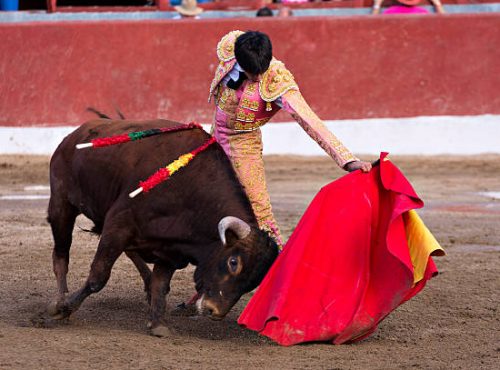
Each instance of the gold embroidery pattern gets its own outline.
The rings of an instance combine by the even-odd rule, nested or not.
[[[299,92],[292,90],[283,95],[284,102],[283,106],[292,116],[313,140],[315,140],[336,162],[342,168],[347,162],[358,160],[340,141],[334,134],[329,131],[322,121],[312,110]]]
[[[251,123],[255,121],[255,114],[251,112],[245,113],[245,111],[241,109],[238,109],[236,115],[236,120],[244,122]]]
[[[273,58],[273,59],[269,68],[262,76],[259,85],[259,91],[262,98],[265,102],[270,102],[275,100],[290,90],[299,90],[298,86],[295,81],[293,76],[290,71],[288,71],[283,63]]]
[[[245,32],[238,30],[234,30],[222,37],[217,46],[217,54],[220,61],[226,62],[234,58],[234,46],[236,39]]]
[[[216,70],[215,75],[210,87],[210,92],[208,100],[210,102],[211,98],[220,82],[226,75],[234,66],[236,62],[234,54],[234,45],[237,37],[245,32],[239,30],[235,30],[230,32],[221,38],[221,39],[217,45],[216,51],[219,60],[219,64]]]
[[[257,122],[251,124],[238,121],[234,121],[234,127],[235,131],[244,131],[244,132],[248,131],[252,131],[256,130],[265,124],[271,119],[269,118],[263,118],[265,119],[260,119],[256,121]]]
[[[240,104],[242,108],[251,109],[249,110],[258,111],[259,109],[259,102],[257,101],[251,101],[250,99],[243,97]]]
[[[267,190],[264,167],[262,156],[262,139],[260,130],[230,136],[229,141],[231,149],[231,160],[236,173],[249,198],[260,228],[269,232],[274,235],[277,241],[282,241],[281,235],[273,214],[269,195]],[[270,225],[274,226],[271,229]]]
[[[234,66],[236,64],[236,60],[234,58],[232,61],[224,63],[225,62],[221,62],[217,68],[214,79],[212,81],[210,88],[209,98],[208,101],[210,102],[211,98],[220,82],[226,75]]]
[[[269,117],[270,118],[266,118],[260,119],[255,122],[255,126],[259,127],[262,126],[268,122],[271,118]]]
[[[217,106],[226,113],[231,115],[235,112],[238,105],[238,99],[235,91],[231,89],[226,87],[222,87],[217,100]]]
[[[244,94],[250,96],[251,96],[255,93],[258,83],[248,83],[246,87],[245,88]]]

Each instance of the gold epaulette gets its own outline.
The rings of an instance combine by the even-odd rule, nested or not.
[[[217,54],[220,61],[225,62],[230,60],[234,58],[235,56],[234,52],[234,48],[237,37],[238,37],[245,32],[239,30],[235,30],[230,32],[224,36],[222,38],[219,42],[217,46]]]
[[[211,83],[209,96],[208,101],[210,101],[218,86],[221,81],[226,75],[234,66],[236,62],[235,57],[234,51],[234,47],[237,37],[244,33],[244,32],[237,30],[230,32],[221,38],[218,44],[216,49],[219,63],[216,69],[214,78]]]
[[[280,61],[273,58],[267,71],[262,75],[259,87],[259,91],[262,99],[267,102],[272,102],[290,90],[299,90],[298,86],[295,81],[293,76],[290,71],[286,69],[285,65]]]

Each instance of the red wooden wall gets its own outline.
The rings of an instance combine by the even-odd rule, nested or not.
[[[162,117],[181,121],[194,120],[205,123],[211,121],[213,106],[207,103],[208,90],[216,64],[215,46],[221,36],[231,29],[257,29],[268,33],[273,41],[276,56],[283,61],[294,74],[306,98],[323,119],[337,119],[434,115],[474,115],[500,112],[500,14],[459,14],[439,16],[389,16],[266,18],[160,21],[63,22],[0,24],[0,125],[75,125],[92,116],[84,110],[90,105],[110,114],[116,105],[127,117],[140,119]],[[283,113],[278,119],[289,119]]]

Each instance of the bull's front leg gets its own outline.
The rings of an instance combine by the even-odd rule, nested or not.
[[[113,265],[122,253],[126,242],[119,234],[107,233],[103,233],[91,266],[89,275],[83,287],[70,295],[65,299],[49,305],[47,309],[48,314],[54,319],[63,319],[69,316],[76,311],[85,299],[91,294],[99,292],[106,284],[109,279]]]
[[[164,264],[157,264],[154,265],[151,282],[151,305],[150,309],[151,321],[151,334],[159,337],[163,337],[171,335],[171,330],[168,328],[164,318],[166,309],[166,296],[170,290],[170,282],[175,269],[168,265]]]

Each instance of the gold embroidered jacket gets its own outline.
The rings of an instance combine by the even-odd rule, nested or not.
[[[296,120],[312,139],[316,141],[337,163],[341,167],[348,163],[357,159],[326,127],[322,121],[312,110],[302,96],[292,74],[281,61],[273,58],[268,70],[262,74],[259,82],[248,81],[244,86],[233,116],[235,117],[234,121],[228,124],[236,131],[253,131],[268,122],[280,108],[275,102],[280,98],[282,107]],[[228,89],[221,85],[222,80],[234,67],[236,63],[234,52],[234,47],[237,37],[245,32],[239,31],[231,31],[222,38],[217,46],[217,54],[219,61],[210,89],[209,101],[215,95],[217,107],[222,110],[228,110],[226,104]],[[234,109],[233,104],[229,109]]]

